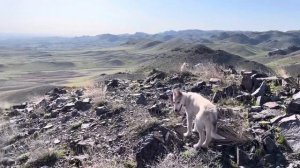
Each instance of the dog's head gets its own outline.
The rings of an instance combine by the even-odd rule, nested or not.
[[[173,100],[174,110],[175,112],[180,113],[183,105],[184,105],[184,100],[182,92],[178,89],[174,89],[173,91],[172,102]]]

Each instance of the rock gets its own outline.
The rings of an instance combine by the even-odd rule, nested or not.
[[[205,86],[206,88],[206,83],[203,81],[199,82],[198,82],[191,88],[191,92],[199,92],[197,93],[201,92],[202,88],[203,90]]]
[[[12,117],[14,117],[20,115],[22,114],[18,111],[20,110],[14,109],[13,109],[7,113],[7,116]]]
[[[85,100],[75,102],[75,105],[74,105],[77,110],[85,111],[91,108],[92,106],[90,103],[90,99],[88,98],[83,99]]]
[[[32,107],[27,107],[25,110],[26,113],[30,113],[33,112],[34,108]]]
[[[213,103],[216,103],[223,98],[223,94],[222,91],[219,90],[215,92],[212,99]]]
[[[251,164],[255,164],[255,161],[254,163],[250,155],[250,153],[249,155],[246,151],[240,150],[242,149],[237,148],[237,165],[241,166],[242,167],[244,166],[255,167],[255,166]]]
[[[156,79],[164,79],[167,75],[166,73],[155,69],[153,69],[150,73],[149,75],[143,83],[144,84],[148,83],[155,80]]]
[[[15,109],[25,109],[27,105],[27,103],[23,103],[19,105],[13,105],[12,108]]]
[[[76,151],[76,155],[79,155],[84,154],[84,151],[88,150],[88,149],[93,147],[95,145],[95,141],[93,139],[89,138],[85,140],[79,140],[78,142],[78,140],[72,143],[71,141],[70,146],[70,148],[74,151]]]
[[[280,107],[280,105],[276,102],[266,102],[268,103],[264,103],[263,106],[265,109],[279,109]]]
[[[69,160],[70,164],[75,165],[72,167],[76,166],[74,167],[82,167],[83,163],[84,162],[85,162],[89,159],[89,155],[87,154],[83,154],[85,155],[81,155],[75,156],[73,157]]]
[[[299,168],[300,166],[300,161],[291,161],[293,162],[289,164],[287,168]]]
[[[261,163],[262,161],[264,166],[265,167],[276,168],[279,167],[286,167],[287,162],[286,161],[285,157],[281,153],[277,152],[278,153],[266,154],[262,157]]]
[[[172,84],[179,83],[184,83],[184,79],[182,78],[177,74],[178,75],[176,75],[169,79],[171,80],[167,81]]]
[[[286,87],[298,88],[298,84],[296,79],[292,77],[286,77],[288,78],[284,78],[282,82],[282,84],[285,88]]]
[[[293,95],[293,100],[300,99],[300,90],[299,92]]]
[[[19,155],[16,160],[17,161],[17,165],[18,163],[19,165],[25,163],[29,158],[30,154],[29,153],[25,153],[20,155]]]
[[[53,125],[49,123],[47,125],[42,128],[47,129],[54,127],[53,126]]]
[[[300,133],[299,135],[300,129],[300,123],[299,118],[300,120],[300,116],[299,114],[295,114],[288,117],[285,117],[278,121],[278,124],[281,129],[281,133],[285,138],[286,143],[290,146],[293,151],[293,152],[298,153],[300,152],[300,143],[299,138],[300,140]]]
[[[242,75],[243,76],[242,79],[241,84],[241,88],[246,91],[251,92],[252,90],[253,85],[253,81],[252,81],[251,77],[253,74],[253,72],[243,72]]]
[[[278,148],[274,140],[274,139],[269,136],[266,136],[263,140],[263,145],[265,149],[266,152],[270,154],[274,153],[278,151]]]
[[[239,96],[235,97],[235,100],[237,100],[244,103],[245,104],[251,104],[252,98],[252,97],[249,93],[243,92],[242,91],[242,95],[237,95]]]
[[[61,123],[65,123],[71,119],[72,117],[70,115],[67,115],[63,116],[60,120]]]
[[[35,113],[30,113],[29,116],[29,118],[34,119],[38,118],[38,115]]]
[[[164,100],[168,100],[169,98],[168,94],[166,93],[161,93],[160,95],[159,93],[159,98]]]
[[[55,88],[51,91],[47,93],[49,94],[47,95],[54,96],[62,94],[66,94],[67,92],[65,89],[61,88]]]
[[[287,108],[287,113],[290,114],[300,114],[300,97],[299,99],[293,100],[290,102]]]
[[[249,114],[250,116],[250,118],[248,119],[253,120],[255,121],[269,119],[280,115],[283,113],[279,110],[275,109],[266,109],[268,110],[264,110],[258,113],[254,113],[254,112]]]
[[[71,112],[71,116],[74,117],[80,116],[80,112],[79,114],[77,110],[75,110]]]
[[[119,155],[121,155],[126,152],[126,147],[122,146],[120,147],[118,147],[116,151]]]
[[[169,152],[175,151],[173,150],[175,149],[181,149],[184,143],[180,140],[177,137],[172,131],[164,127],[156,126],[158,127],[153,128],[153,132],[152,133],[145,136],[139,141],[137,146],[135,147],[136,155],[137,168],[143,168],[158,161],[158,159],[164,156]]]
[[[148,110],[151,116],[158,116],[162,115],[162,110],[161,109],[166,106],[165,105],[164,103],[159,103],[157,104],[156,104],[150,107]]]
[[[55,144],[59,144],[60,142],[60,140],[58,139],[56,139],[52,142]]]
[[[151,134],[147,136],[141,141],[138,143],[141,145],[136,154],[136,156],[137,168],[143,168],[150,164],[151,164],[161,156],[167,154],[167,150],[164,146],[163,143],[152,134]]]
[[[250,110],[248,111],[251,112],[259,112],[263,109],[262,108],[261,106],[251,106]]]
[[[145,98],[144,94],[139,94],[137,97],[136,104],[143,105],[147,105],[148,104],[147,101],[146,96]]]
[[[225,97],[236,97],[238,95],[239,89],[237,85],[233,84],[233,85],[228,86],[222,89],[224,90],[222,91]]]
[[[83,96],[83,89],[79,89],[75,91],[75,94],[80,97],[81,96]]]
[[[28,130],[28,134],[31,135],[40,129],[36,128],[31,128]]]
[[[111,79],[113,80],[109,80],[107,84],[107,87],[110,88],[115,88],[119,86],[119,79]]]
[[[90,127],[90,123],[84,123],[81,125],[81,129],[86,129]]]
[[[75,105],[74,103],[68,103],[64,106],[63,107],[61,110],[61,111],[66,112],[70,111]]]
[[[102,107],[97,107],[96,110],[96,115],[99,116],[103,115],[104,114],[109,112],[109,110],[104,106],[100,106]]]
[[[0,159],[0,165],[2,165],[6,167],[9,167],[15,164],[15,160],[11,159],[13,158],[4,157]]]
[[[250,95],[253,96],[263,96],[266,92],[267,88],[266,81],[263,81],[259,87],[260,88],[258,88]]]
[[[210,78],[209,83],[211,84],[220,85],[221,83],[221,79],[217,78]]]
[[[256,105],[260,106],[264,106],[262,105],[265,104],[265,103],[270,101],[270,97],[269,97],[265,95],[263,96],[258,96],[256,99]]]

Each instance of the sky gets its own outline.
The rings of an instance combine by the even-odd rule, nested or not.
[[[171,30],[200,29],[203,30],[245,30],[256,31],[279,30],[283,31],[300,29],[300,0],[0,0],[0,33],[46,35],[70,36],[93,35],[108,33],[117,34],[141,32],[152,33],[156,33]]]

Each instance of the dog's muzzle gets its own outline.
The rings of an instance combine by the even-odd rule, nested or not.
[[[175,109],[175,112],[180,113],[180,112],[182,108],[182,104],[179,109],[180,110]]]

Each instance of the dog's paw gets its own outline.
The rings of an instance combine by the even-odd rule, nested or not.
[[[194,144],[193,147],[194,149],[198,149],[202,146],[201,145],[197,143],[198,144]]]
[[[186,137],[191,135],[191,132],[187,132],[183,134],[185,138]]]
[[[198,132],[194,127],[192,131],[193,132]]]

